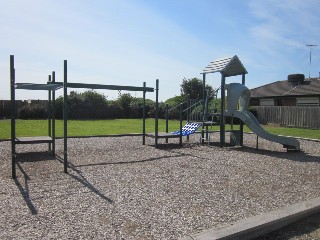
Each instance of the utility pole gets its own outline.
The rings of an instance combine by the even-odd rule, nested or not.
[[[312,59],[312,48],[317,47],[317,45],[313,44],[307,44],[306,46],[310,48],[309,63],[310,63],[309,66],[309,80],[310,78],[311,67]]]

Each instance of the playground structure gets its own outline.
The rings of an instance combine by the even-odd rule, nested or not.
[[[203,99],[201,100],[202,106],[202,121],[194,123],[198,127],[191,130],[193,131],[183,131],[183,129],[189,128],[193,123],[187,119],[187,124],[182,128],[182,112],[190,110],[189,106],[183,111],[181,103],[180,108],[180,130],[172,133],[168,133],[168,125],[166,128],[166,133],[158,133],[157,128],[156,129],[156,138],[165,138],[167,143],[169,138],[180,138],[179,144],[182,145],[182,136],[188,136],[194,133],[201,125],[201,143],[210,142],[210,135],[213,131],[209,131],[208,126],[218,125],[216,121],[215,123],[213,119],[214,114],[213,112],[211,122],[208,118],[208,100],[209,98],[205,88],[206,82],[206,74],[220,72],[221,74],[221,83],[220,88],[216,89],[221,91],[221,98],[220,127],[220,148],[225,145],[226,131],[225,127],[226,123],[226,118],[231,118],[231,123],[230,142],[235,145],[243,146],[243,128],[245,123],[249,129],[258,136],[267,140],[281,144],[288,150],[300,150],[300,145],[298,140],[289,137],[279,136],[269,133],[262,128],[258,121],[252,113],[248,111],[250,96],[250,90],[245,85],[245,76],[248,72],[247,71],[237,56],[235,56],[211,62],[202,72],[203,78]],[[241,83],[234,83],[226,84],[226,78],[229,77],[237,76],[242,75]],[[233,131],[233,121],[234,117],[240,119],[240,130]]]
[[[14,56],[10,55],[10,79],[11,101],[11,134],[12,178],[16,178],[16,163],[17,159],[16,144],[29,144],[48,143],[49,147],[49,152],[55,156],[55,92],[63,87],[63,130],[64,134],[63,138],[64,146],[63,155],[64,167],[64,172],[67,173],[68,165],[68,136],[67,131],[68,127],[67,120],[68,120],[67,111],[68,107],[67,102],[67,92],[68,88],[76,88],[99,89],[114,90],[137,91],[143,92],[143,106],[142,143],[145,144],[146,131],[145,130],[145,104],[146,92],[152,92],[156,91],[157,100],[158,98],[158,91],[159,81],[156,79],[156,90],[150,87],[146,87],[146,82],[143,82],[143,87],[133,86],[105,85],[99,84],[73,83],[68,82],[67,69],[67,60],[64,60],[64,67],[63,82],[55,82],[55,72],[52,72],[52,75],[49,75],[49,80],[46,84],[24,83],[16,83],[15,78]],[[16,134],[15,114],[16,110],[15,105],[15,89],[34,90],[43,90],[48,91],[49,108],[48,127],[48,136],[28,137],[17,137]]]
[[[300,145],[298,140],[292,138],[274,135],[269,133],[262,128],[258,121],[252,113],[248,111],[250,96],[250,90],[245,85],[245,74],[248,73],[237,56],[233,57],[214,61],[205,68],[203,72],[203,87],[205,84],[206,74],[210,73],[221,72],[221,98],[220,133],[220,145],[222,148],[225,144],[225,127],[226,117],[231,117],[231,127],[233,124],[233,118],[237,118],[241,120],[239,134],[239,145],[243,146],[243,127],[245,122],[248,128],[260,137],[270,141],[276,142],[283,145],[288,150],[300,150]],[[236,76],[241,74],[242,78],[242,83],[236,83],[226,84],[226,77]],[[204,139],[204,131],[202,131],[202,139]],[[232,130],[231,132],[231,138],[234,137]],[[203,104],[203,111],[205,110],[205,106]],[[227,91],[227,98],[226,95],[226,89]]]
[[[247,125],[250,130],[259,136],[267,140],[278,143],[283,145],[283,147],[289,150],[300,150],[300,145],[299,141],[293,138],[275,135],[268,132],[263,129],[255,117],[248,109],[250,97],[250,90],[245,86],[241,84],[237,83],[231,83],[225,85],[227,92],[228,99],[227,102],[227,107],[225,112],[225,116],[234,117],[238,118]]]
[[[223,147],[225,144],[225,132],[226,134],[225,125],[225,98],[226,100],[225,90],[226,78],[236,76],[242,75],[242,85],[245,85],[245,76],[248,72],[239,59],[235,54],[235,56],[223,59],[219,59],[210,63],[202,72],[203,78],[203,94],[205,94],[206,75],[212,73],[220,72],[221,76],[220,93],[221,91],[221,104],[220,109],[221,107],[220,118],[220,147]],[[239,134],[240,132],[240,137],[239,141],[241,146],[243,145],[243,123],[240,123],[240,127]],[[204,135],[204,125],[202,128],[202,144],[205,140]],[[204,102],[202,108],[205,112],[205,104]],[[203,123],[205,120],[203,118]]]
[[[213,114],[211,121],[208,121],[208,95],[205,88],[207,74],[217,72],[221,72],[221,84],[220,88],[221,93],[220,132],[220,147],[225,146],[225,124],[227,116],[231,118],[231,123],[233,123],[233,118],[238,118],[241,120],[240,125],[240,130],[237,131],[239,139],[236,143],[243,146],[243,127],[244,123],[255,133],[259,136],[265,139],[282,144],[288,150],[300,150],[300,144],[296,139],[285,137],[276,136],[265,131],[260,125],[256,118],[247,110],[250,97],[250,90],[245,87],[245,78],[246,70],[237,56],[229,58],[217,60],[209,64],[202,72],[203,78],[203,93],[204,99],[201,100],[202,108],[202,121],[194,123],[190,122],[183,127],[182,124],[182,112],[190,110],[192,106],[200,103],[197,102],[183,110],[180,103],[180,129],[174,132],[168,133],[168,117],[166,123],[166,132],[161,134],[158,130],[158,115],[159,105],[158,101],[159,91],[159,80],[156,80],[156,88],[146,87],[145,81],[142,87],[132,86],[105,85],[99,84],[73,83],[68,82],[67,65],[67,60],[64,60],[64,67],[63,82],[56,82],[54,70],[50,76],[47,84],[23,83],[15,83],[14,55],[10,55],[10,62],[11,107],[11,135],[12,157],[12,178],[16,178],[16,160],[17,156],[16,149],[16,144],[29,144],[48,143],[49,151],[52,155],[55,155],[55,91],[63,88],[63,138],[64,146],[63,150],[64,172],[67,173],[68,165],[68,136],[67,132],[68,126],[67,122],[68,118],[67,113],[67,92],[68,88],[104,89],[111,90],[139,91],[143,92],[143,105],[142,144],[145,145],[145,137],[150,136],[155,138],[155,147],[158,147],[158,139],[165,138],[167,143],[169,138],[179,138],[179,145],[182,145],[182,137],[195,133],[197,129],[201,127],[201,144],[210,140],[208,127],[218,124],[213,119]],[[48,127],[48,136],[30,137],[16,137],[15,120],[15,89],[36,90],[43,90],[48,91],[49,108]],[[146,134],[145,117],[145,102],[146,92],[153,92],[156,91],[155,116],[155,134]],[[226,77],[237,76],[242,75],[242,83],[238,84],[234,83],[226,84]],[[228,101],[226,101],[226,89],[227,91]],[[235,132],[231,131],[231,136]]]
[[[213,118],[211,121],[208,121],[208,95],[205,88],[206,82],[206,74],[212,73],[221,72],[221,84],[219,89],[221,93],[221,102],[220,125],[220,147],[223,147],[225,144],[225,114],[224,116],[225,108],[225,89],[226,77],[229,77],[241,75],[242,77],[242,84],[245,85],[245,76],[248,72],[242,64],[238,57],[236,55],[233,57],[226,58],[224,59],[220,59],[212,62],[205,68],[201,74],[203,75],[203,99],[201,100],[202,106],[202,111],[201,130],[201,142],[202,144],[209,140],[208,126],[217,125],[217,122],[213,122]],[[172,133],[168,133],[166,126],[166,133],[159,133],[157,128],[157,124],[156,122],[155,142],[157,148],[158,138],[165,138],[167,143],[168,138],[180,138],[179,145],[182,145],[182,134],[179,135]],[[243,123],[240,123],[240,145],[243,145]],[[180,105],[180,132],[182,133],[182,111],[183,113],[182,105]],[[157,113],[157,106],[156,111]]]

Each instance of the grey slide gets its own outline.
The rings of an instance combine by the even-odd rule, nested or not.
[[[298,150],[300,150],[300,144],[298,140],[293,138],[289,137],[280,136],[272,134],[263,129],[255,117],[252,113],[246,110],[242,111],[237,111],[233,112],[233,116],[238,118],[242,120],[252,132],[256,134],[260,137],[267,140],[281,144],[285,147],[289,149]]]
[[[280,136],[272,134],[263,129],[260,124],[256,118],[252,113],[247,110],[248,108],[250,96],[251,94],[249,89],[243,85],[238,83],[231,83],[225,85],[228,93],[227,102],[227,108],[224,116],[233,116],[238,118],[244,122],[248,127],[249,129],[260,137],[267,140],[281,144],[288,149],[296,150],[300,150],[300,144],[298,140],[294,138],[290,137]]]

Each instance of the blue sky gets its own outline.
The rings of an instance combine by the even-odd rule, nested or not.
[[[68,60],[68,81],[73,82],[141,86],[145,80],[148,86],[155,87],[155,79],[160,79],[160,100],[163,101],[180,93],[180,84],[184,78],[202,77],[201,72],[210,62],[216,59],[237,55],[247,69],[246,84],[250,89],[279,80],[285,80],[290,73],[304,73],[308,78],[309,72],[309,49],[305,44],[320,44],[320,17],[319,12],[320,4],[318,0],[149,0],[97,0],[93,1],[85,0],[0,0],[0,69],[1,77],[0,99],[10,99],[9,78],[9,54],[15,54],[16,82],[24,82],[45,83],[52,70],[56,72],[57,81],[62,81],[64,59]],[[311,77],[318,77],[320,70],[320,46],[312,50]],[[46,99],[47,92],[18,90],[17,99]],[[220,84],[220,73],[207,75],[208,83],[216,89]],[[99,91],[111,100],[118,97],[118,91]],[[227,82],[242,81],[238,78],[229,78]],[[148,92],[147,97],[154,100],[154,94]],[[130,92],[137,97],[143,96],[138,92]]]

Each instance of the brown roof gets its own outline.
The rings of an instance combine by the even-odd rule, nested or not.
[[[251,90],[251,98],[273,97],[296,96],[320,96],[320,78],[312,78],[310,79],[306,79],[300,84],[296,84],[298,85],[293,84],[287,80],[281,81],[279,81],[259,87],[252,89]]]

